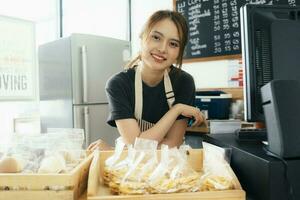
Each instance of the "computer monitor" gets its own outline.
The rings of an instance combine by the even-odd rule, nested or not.
[[[241,28],[242,50],[242,56],[244,68],[244,96],[245,120],[249,122],[265,122],[263,111],[260,88],[269,82],[274,79],[300,80],[300,7],[266,5],[248,4],[241,8]]]

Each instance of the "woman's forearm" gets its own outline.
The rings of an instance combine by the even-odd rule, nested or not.
[[[191,118],[192,116],[195,121],[193,125],[198,125],[203,122],[204,119],[200,112],[200,110],[192,106],[187,105],[183,104],[176,104],[151,128],[141,133],[138,123],[135,119],[129,119],[117,120],[116,122],[119,132],[126,142],[133,144],[136,137],[146,138],[158,141],[160,144],[169,132],[174,132],[179,133],[178,137],[182,138],[185,131],[186,125],[186,121],[182,124],[178,126],[173,126],[178,116],[181,115]],[[173,141],[177,140],[177,138],[172,138]],[[170,130],[172,126],[174,129]],[[185,130],[181,130],[182,127]]]
[[[139,137],[144,138],[156,140],[160,143],[164,138],[174,123],[181,112],[181,106],[178,104],[176,104],[151,128],[141,133]]]

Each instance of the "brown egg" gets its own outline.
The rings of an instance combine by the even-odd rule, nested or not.
[[[21,171],[22,169],[22,168],[19,162],[13,157],[10,157],[9,156],[2,158],[0,161],[0,173],[16,173]]]

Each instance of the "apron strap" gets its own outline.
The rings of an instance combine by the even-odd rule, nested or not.
[[[135,117],[139,122],[140,128],[141,126],[142,121],[142,117],[143,97],[142,79],[141,74],[141,68],[139,65],[136,67],[135,78],[135,109],[134,113]],[[171,108],[175,100],[175,96],[173,90],[170,78],[168,72],[167,68],[164,72],[164,85],[166,98],[168,103],[169,109]]]
[[[169,110],[171,108],[175,100],[175,96],[173,90],[170,78],[168,74],[168,70],[165,70],[164,75],[164,82],[165,92],[166,98],[169,106]]]
[[[143,97],[142,81],[141,74],[141,67],[137,66],[136,68],[135,77],[135,112],[135,118],[139,120],[142,119],[142,115]]]

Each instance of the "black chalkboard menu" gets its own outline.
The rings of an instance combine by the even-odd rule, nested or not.
[[[240,19],[239,21],[240,13],[240,7],[247,3],[254,4],[262,4],[285,5],[295,6],[298,5],[300,0],[174,0],[175,9],[182,14],[187,19],[189,28],[189,38],[184,57],[184,62],[194,61],[209,60],[233,58],[237,58],[241,57],[241,46]]]

